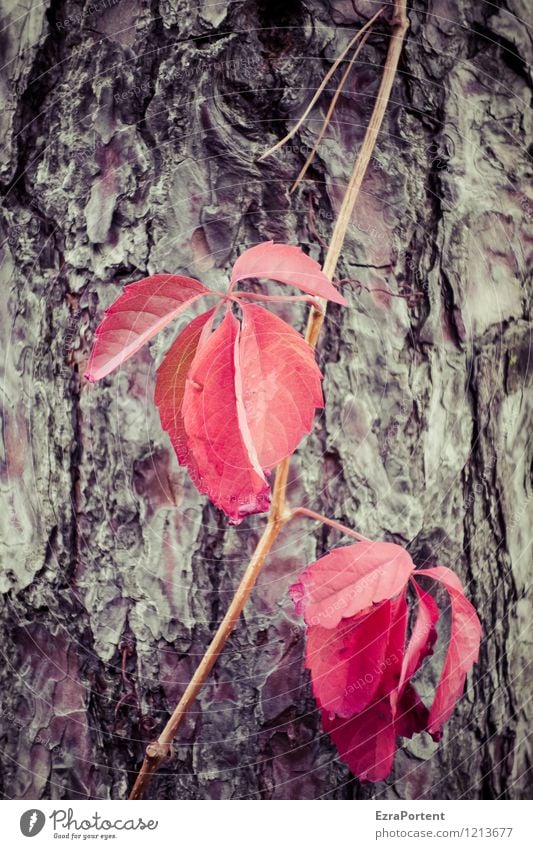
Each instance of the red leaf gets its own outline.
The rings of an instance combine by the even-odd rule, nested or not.
[[[397,737],[411,738],[415,734],[427,729],[428,711],[421,701],[413,687],[408,683],[398,704],[397,714],[394,718],[389,700],[385,697],[373,702],[361,712],[347,719],[332,714],[326,710],[322,710],[322,722],[324,730],[329,734],[338,751],[341,758],[362,781],[366,780],[375,782],[387,778],[393,767]]]
[[[198,472],[198,479],[194,481],[199,490],[204,493],[236,523],[247,515],[269,509],[269,488],[252,445],[242,429],[242,410],[239,414],[236,384],[240,381],[238,356],[239,324],[229,309],[222,322],[198,349],[187,379],[183,400],[183,418],[189,448],[194,457]]]
[[[391,614],[391,602],[385,601],[379,605],[369,614],[342,620],[335,629],[327,629],[319,625],[311,625],[308,630],[306,645],[306,666],[310,670],[313,692],[319,706],[328,712],[343,717],[349,717],[367,707],[374,698],[380,685],[386,664]]]
[[[155,402],[158,407],[162,427],[168,433],[180,464],[190,466],[191,477],[198,477],[195,462],[189,447],[184,425],[182,408],[187,376],[198,348],[201,338],[209,329],[211,320],[217,308],[211,310],[202,314],[189,323],[172,344],[158,370],[155,391]]]
[[[396,747],[396,729],[388,699],[382,699],[351,718],[347,719],[332,717],[325,711],[321,712],[324,730],[328,732],[338,750],[340,757],[361,780],[378,781],[386,778],[392,769]]]
[[[232,285],[246,278],[266,278],[292,285],[311,295],[327,299],[338,304],[347,305],[347,301],[337,290],[323,273],[319,264],[301,251],[299,247],[273,243],[269,241],[255,246],[245,251],[237,260],[233,268],[231,279]]]
[[[357,638],[357,649],[360,660],[359,678],[355,688],[360,698],[349,697],[352,689],[339,675],[339,668],[330,671],[329,683],[325,656],[323,659],[323,680],[318,686],[316,677],[312,677],[315,696],[328,692],[328,703],[324,704],[318,696],[317,701],[323,712],[324,727],[330,734],[342,758],[361,780],[377,781],[386,778],[392,768],[398,735],[409,737],[425,728],[428,720],[428,712],[411,685],[407,683],[398,700],[398,691],[405,647],[408,613],[405,588],[397,599],[384,602],[368,615],[355,620],[367,625],[366,630],[360,629]],[[308,630],[308,647],[316,631],[316,653],[323,651],[322,641],[329,635],[330,645],[333,641],[331,635],[337,635],[337,643],[344,626],[353,620],[344,620],[331,630],[311,625]],[[344,659],[344,672],[348,672],[350,659],[347,655]],[[387,609],[387,623],[383,613]],[[379,657],[374,647],[379,646]],[[339,659],[329,655],[331,661]],[[339,699],[339,691],[344,695]]]
[[[310,348],[295,330],[260,307],[242,305],[243,325],[239,324],[229,308],[221,325],[210,335],[212,310],[194,320],[180,335],[171,347],[158,371],[155,399],[163,427],[169,434],[180,463],[186,465],[196,486],[228,514],[233,522],[239,522],[246,515],[267,509],[270,496],[265,474],[284,457],[293,452],[303,433],[311,428],[315,406],[322,402],[320,373]]]
[[[442,724],[450,715],[463,687],[466,674],[477,658],[481,630],[478,618],[471,604],[465,599],[461,583],[451,571],[443,567],[413,572],[413,563],[405,550],[396,545],[366,541],[332,551],[305,570],[290,591],[298,611],[303,614],[307,625],[306,665],[310,669],[313,692],[323,713],[323,724],[339,751],[340,756],[361,779],[376,781],[385,778],[392,768],[397,736],[408,737],[425,729],[438,740]],[[432,650],[436,637],[435,627],[439,614],[435,601],[412,580],[422,574],[435,578],[447,586],[452,605],[452,623],[449,649],[431,711],[424,705],[410,680]],[[408,616],[406,590],[409,577],[414,584],[418,598],[416,620],[406,647]]]
[[[321,374],[316,364],[312,350],[300,334],[284,321],[261,307],[242,303],[241,307],[243,318],[239,344],[239,359],[241,367],[241,387],[246,425],[261,467],[267,470],[274,468],[281,460],[293,453],[304,433],[310,432],[316,408],[322,407]]]
[[[412,582],[418,597],[417,616],[407,647],[403,661],[399,686],[400,691],[420,667],[423,661],[431,652],[437,636],[435,626],[439,616],[439,611],[435,601],[430,595],[422,590],[414,580]]]
[[[334,628],[341,619],[356,615],[374,604],[397,595],[405,586],[414,566],[410,556],[401,546],[389,543],[366,541],[336,549],[309,566],[299,577],[299,582],[291,587],[291,594],[298,613],[303,614],[307,624],[319,624],[326,628]]]
[[[451,570],[441,565],[430,569],[418,570],[414,576],[425,575],[438,581],[444,585],[449,593],[451,604],[451,627],[449,644],[441,676],[429,714],[428,729],[430,733],[438,733],[453,711],[456,702],[463,692],[466,675],[478,658],[482,632],[480,622],[475,610],[465,596],[461,582]]]
[[[274,465],[294,450],[305,429],[310,429],[315,406],[322,401],[319,371],[310,348],[296,331],[260,307],[243,305],[243,323],[242,328],[229,309],[219,328],[210,336],[206,335],[208,316],[202,316],[183,332],[172,347],[159,371],[156,398],[163,426],[169,433],[180,462],[188,465],[193,480],[201,492],[205,493],[237,523],[246,515],[268,509],[269,490],[265,476]]]
[[[242,313],[242,327],[232,314],[230,305],[221,326],[211,334],[213,310],[193,321],[173,344],[158,372],[155,396],[163,428],[168,431],[180,463],[187,465],[194,483],[237,523],[246,515],[268,509],[270,493],[266,477],[277,464],[294,451],[303,434],[311,431],[315,408],[323,406],[321,376],[311,348],[294,329],[260,307],[240,303],[231,293],[222,300],[238,302]],[[102,378],[128,359],[184,309],[205,294],[223,298],[192,278],[160,274],[130,284],[110,307],[97,330],[85,377],[92,381]],[[234,268],[233,281],[263,272],[283,282],[291,282],[314,294],[345,302],[314,262],[297,248],[269,243],[246,252]]]
[[[411,738],[415,733],[419,733],[427,729],[429,711],[422,702],[412,684],[407,682],[399,699],[395,713],[395,731],[397,736]],[[438,739],[434,734],[434,739]]]
[[[391,608],[390,624],[387,645],[385,664],[378,691],[378,695],[388,697],[393,708],[393,714],[397,697],[405,648],[408,620],[408,610],[406,594],[406,586],[399,596],[390,602]]]
[[[150,339],[197,299],[208,294],[215,294],[194,279],[177,275],[157,274],[126,286],[123,292],[106,311],[104,319],[96,330],[96,336],[85,375],[87,379],[93,382],[105,376],[132,356]]]

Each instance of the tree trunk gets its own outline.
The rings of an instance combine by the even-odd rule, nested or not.
[[[157,271],[186,273],[222,290],[231,264],[245,247],[266,239],[295,243],[320,261],[372,108],[387,45],[388,26],[381,22],[365,46],[308,177],[292,196],[288,192],[318,132],[333,89],[331,85],[295,140],[261,164],[257,158],[295,123],[331,63],[360,25],[379,7],[373,2],[301,0],[241,2],[102,0],[91,8],[73,0],[33,5],[23,16],[13,0],[4,0],[9,22],[4,38],[1,183],[3,192],[3,325],[2,590],[4,594],[2,700],[4,795],[26,799],[125,798],[144,753],[183,691],[234,591],[265,520],[256,515],[234,529],[195,489],[177,462],[153,404],[155,368],[180,322],[109,377],[91,386],[82,377],[96,325],[123,285]],[[390,780],[364,786],[352,777],[323,733],[303,663],[304,632],[286,591],[302,568],[340,540],[339,534],[303,520],[286,527],[215,670],[177,736],[175,755],[152,781],[153,798],[360,799],[522,798],[528,796],[528,656],[531,609],[527,600],[528,446],[526,255],[533,201],[526,196],[529,46],[522,0],[501,3],[417,1],[385,123],[362,189],[338,272],[351,308],[331,306],[317,352],[325,378],[326,408],[293,460],[289,498],[351,525],[365,535],[407,544],[417,565],[442,563],[456,569],[482,619],[484,634],[480,660],[438,746],[426,734],[401,745]],[[281,313],[303,330],[306,310],[299,305]],[[409,290],[420,294],[414,302],[367,289]]]

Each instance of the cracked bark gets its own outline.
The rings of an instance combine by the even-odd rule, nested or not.
[[[277,156],[258,164],[257,157],[292,125],[335,56],[376,5],[368,2],[201,3],[121,1],[90,16],[73,1],[36,6],[22,19],[13,7],[5,41],[2,183],[3,336],[7,352],[3,373],[2,564],[4,671],[2,705],[4,794],[20,798],[125,798],[147,743],[167,718],[222,616],[264,521],[256,516],[234,529],[197,493],[175,461],[152,404],[154,371],[175,328],[99,385],[88,387],[79,379],[99,316],[124,284],[154,271],[186,272],[222,288],[230,262],[250,243],[270,238],[302,244],[319,260],[324,255],[307,216],[310,193],[319,234],[327,240],[374,99],[387,42],[379,27],[366,46],[312,170],[294,198],[287,194],[327,109],[326,97],[302,132]],[[526,196],[529,58],[524,5],[516,0],[503,7],[434,1],[409,10],[411,27],[384,127],[348,235],[339,275],[374,289],[412,287],[425,294],[417,306],[362,290],[349,294],[351,309],[331,308],[318,350],[328,404],[294,461],[289,496],[373,536],[407,543],[418,565],[442,562],[458,571],[483,619],[485,635],[480,662],[438,748],[424,737],[402,745],[389,781],[362,787],[345,769],[322,732],[302,664],[303,635],[285,592],[299,569],[340,539],[327,527],[314,532],[305,521],[286,529],[223,656],[177,738],[176,756],[154,779],[150,794],[158,798],[519,798],[529,795],[528,680],[530,604],[527,598],[528,458],[527,426],[531,419],[526,383],[530,340],[527,319],[525,254],[533,201]],[[284,314],[303,329],[305,307],[293,304]]]

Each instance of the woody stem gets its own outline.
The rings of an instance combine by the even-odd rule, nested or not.
[[[264,561],[280,531],[291,517],[290,511],[285,508],[284,496],[288,464],[286,469],[279,468],[273,490],[272,504],[267,523],[246,570],[228,609],[192,678],[170,718],[157,740],[147,746],[144,761],[129,798],[141,799],[159,765],[169,753],[171,744],[181,721],[194,701],[240,616],[245,603],[254,585],[263,565]]]
[[[233,599],[208,648],[183,695],[158,739],[147,746],[145,758],[129,798],[138,799],[142,797],[159,765],[169,755],[171,744],[181,721],[196,697],[221,652],[239,617],[261,570],[267,555],[281,530],[293,515],[286,505],[286,491],[290,458],[286,458],[277,469],[270,510],[266,526]],[[341,207],[327,252],[323,269],[325,275],[332,280],[359,191],[377,139],[391,91],[408,22],[406,15],[406,0],[394,0],[394,7],[391,37],[381,82],[372,114]],[[309,345],[314,349],[325,318],[326,302],[319,298],[319,305],[311,307],[305,338]],[[304,515],[324,521],[324,517],[309,511],[302,513],[305,508],[299,508],[299,515]],[[348,530],[342,526],[338,526],[344,533]]]

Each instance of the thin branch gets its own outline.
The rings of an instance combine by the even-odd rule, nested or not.
[[[259,161],[263,160],[280,148],[295,135],[309,114],[325,88],[327,84],[341,63],[359,39],[373,24],[384,11],[384,7],[381,7],[378,11],[356,34],[345,49],[340,55],[329,70],[303,114],[289,133],[266,152],[259,157]]]
[[[381,82],[372,114],[356,162],[334,229],[329,249],[323,269],[325,275],[331,280],[335,270],[361,185],[373,152],[378,134],[382,124],[395,76],[404,38],[408,25],[406,14],[406,0],[396,0],[394,23]]]
[[[315,520],[327,525],[344,534],[355,538],[360,541],[370,542],[369,539],[343,524],[335,520],[330,519],[327,517],[312,510],[302,507],[294,509],[291,514],[291,518],[296,518],[300,516]]]
[[[388,296],[406,300],[409,306],[414,306],[424,298],[424,292],[415,291],[411,286],[404,286],[404,292],[394,292],[388,288],[376,287],[370,287],[357,280],[353,281],[348,278],[344,278],[336,281],[336,286],[341,287],[347,285],[352,285],[355,289],[359,291],[363,290],[369,293],[380,293]]]
[[[307,295],[297,296],[289,295],[271,296],[240,290],[232,293],[231,300],[242,298],[267,302],[277,302],[281,303],[286,302],[301,302],[310,303],[318,307],[320,307],[317,296]]]
[[[159,765],[168,755],[179,724],[196,697],[233,629],[256,581],[267,555],[280,532],[292,515],[286,504],[286,491],[290,458],[286,458],[277,468],[270,511],[265,529],[228,610],[180,701],[158,739],[147,746],[145,758],[129,799],[138,799],[142,797]],[[395,0],[392,33],[382,79],[372,115],[334,228],[323,271],[332,280],[360,187],[382,123],[396,71],[405,33],[408,27],[406,12],[406,0]],[[325,316],[326,302],[320,299],[320,307],[311,307],[305,339],[311,346],[315,347]],[[369,26],[370,22],[359,33]]]
[[[290,195],[294,192],[304,177],[307,171],[314,159],[315,155],[328,127],[337,102],[355,61],[362,49],[371,32],[370,27],[354,52],[346,70],[341,79],[332,99],[318,136],[313,145],[302,168],[290,190]]]

